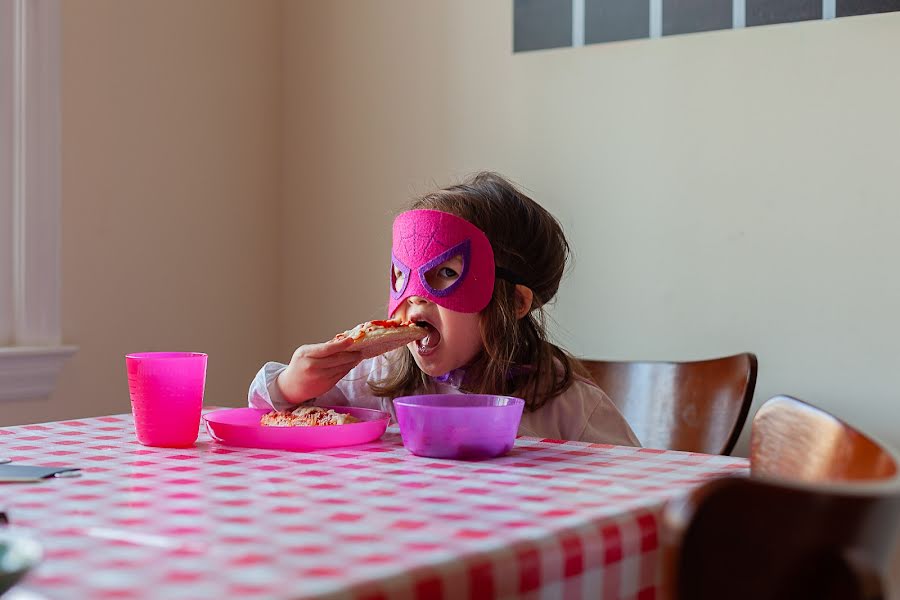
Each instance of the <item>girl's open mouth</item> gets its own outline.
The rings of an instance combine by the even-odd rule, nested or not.
[[[418,320],[416,324],[427,329],[429,335],[415,342],[417,351],[420,355],[425,356],[433,352],[440,342],[441,336],[436,328],[426,321]]]

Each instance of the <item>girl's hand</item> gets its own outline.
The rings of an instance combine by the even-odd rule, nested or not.
[[[354,342],[350,337],[339,340],[301,346],[296,349],[287,368],[278,375],[277,384],[285,399],[294,404],[298,404],[316,397],[330,390],[353,368],[362,361],[361,352],[351,352],[346,349]]]

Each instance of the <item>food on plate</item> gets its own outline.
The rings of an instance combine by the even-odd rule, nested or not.
[[[353,344],[349,346],[348,350],[361,352],[363,358],[371,358],[415,341],[422,339],[427,336],[429,332],[427,327],[411,321],[405,321],[397,319],[377,320],[364,322],[351,329],[336,335],[333,340],[340,340],[348,337],[354,340]]]
[[[339,413],[331,409],[313,406],[311,407],[299,407],[291,411],[273,411],[263,415],[260,420],[260,424],[264,426],[285,427],[302,426],[300,427],[341,425],[360,422],[359,419],[349,414]]]

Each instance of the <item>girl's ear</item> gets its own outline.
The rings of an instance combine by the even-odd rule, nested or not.
[[[533,291],[529,288],[520,284],[515,284],[516,308],[516,318],[520,319],[527,315],[531,311],[533,300]]]

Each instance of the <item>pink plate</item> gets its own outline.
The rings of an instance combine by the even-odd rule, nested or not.
[[[213,411],[203,416],[207,430],[212,439],[223,444],[242,447],[301,451],[346,446],[370,442],[381,437],[385,431],[390,419],[389,413],[370,409],[343,407],[322,407],[331,408],[340,413],[348,413],[362,421],[343,425],[308,427],[277,427],[260,425],[261,416],[270,411],[266,409],[248,408],[226,409]]]

